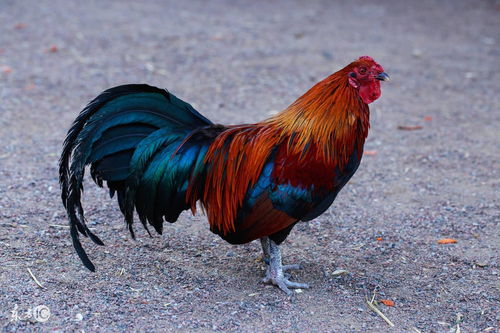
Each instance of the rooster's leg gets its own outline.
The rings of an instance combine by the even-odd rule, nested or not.
[[[263,260],[266,265],[269,265],[270,260],[269,255],[269,238],[267,237],[262,237],[260,239],[263,252]]]
[[[264,283],[270,283],[276,285],[283,291],[289,295],[291,294],[290,288],[310,288],[307,284],[289,281],[284,272],[289,269],[297,269],[301,267],[298,265],[282,265],[281,251],[275,242],[267,237],[260,238],[264,254],[264,260],[267,264],[266,275],[263,280]]]
[[[264,262],[267,266],[268,268],[270,261],[270,239],[267,237],[263,237],[261,238],[260,239],[261,243],[263,252],[263,260]],[[300,265],[298,264],[293,264],[291,265],[282,265],[282,268],[285,273],[287,270],[296,269],[300,269]]]

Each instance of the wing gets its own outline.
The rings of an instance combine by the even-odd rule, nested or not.
[[[235,227],[233,231],[225,233],[214,225],[216,224],[211,224],[211,230],[219,235],[231,244],[244,244],[256,239],[276,233],[295,223],[297,219],[291,216],[284,211],[277,208],[274,201],[270,196],[276,197],[276,193],[272,191],[275,187],[271,180],[271,176],[274,165],[274,161],[271,160],[265,165],[257,182],[248,190],[242,207],[238,210],[234,225]]]
[[[280,145],[271,155],[262,170],[258,181],[248,189],[243,205],[239,210],[235,223],[235,231],[225,234],[216,228],[211,229],[229,242],[237,244],[251,241],[265,236],[269,236],[278,243],[284,240],[295,223],[300,220],[305,221],[311,220],[320,215],[330,206],[339,192],[356,170],[359,164],[358,154],[355,152],[344,170],[340,170],[333,164],[327,164],[315,158],[316,154],[314,147],[310,146],[307,151],[300,155],[290,154],[284,145]]]

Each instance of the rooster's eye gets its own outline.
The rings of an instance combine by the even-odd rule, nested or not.
[[[359,73],[362,75],[366,74],[367,69],[365,68],[367,67],[362,67],[359,69]]]

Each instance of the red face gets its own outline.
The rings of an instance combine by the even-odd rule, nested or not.
[[[359,90],[359,94],[364,103],[368,104],[371,103],[380,97],[381,93],[380,86],[380,81],[389,81],[389,76],[384,71],[382,67],[371,58],[367,56],[362,56],[357,61],[352,64],[353,66],[348,74],[349,78],[349,84],[354,88]]]

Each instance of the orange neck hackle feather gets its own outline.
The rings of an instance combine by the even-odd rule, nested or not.
[[[368,107],[359,97],[356,89],[350,86],[347,81],[348,67],[331,75],[314,86],[282,112],[264,122],[272,126],[276,126],[282,130],[282,136],[294,138],[294,142],[290,146],[293,152],[298,153],[303,152],[308,144],[315,144],[319,149],[317,158],[333,163],[342,169],[352,152],[352,143],[356,142],[358,137],[366,138],[369,126],[369,114]]]
[[[236,230],[235,222],[238,211],[242,206],[249,187],[255,184],[260,176],[263,168],[273,150],[281,144],[286,144],[291,155],[301,155],[307,148],[308,143],[318,147],[315,158],[332,168],[332,178],[336,167],[342,170],[356,147],[360,156],[369,126],[369,114],[368,107],[359,97],[357,90],[348,84],[347,74],[349,70],[349,66],[318,83],[281,113],[257,124],[232,126],[218,136],[207,152],[205,162],[209,165],[203,189],[189,188],[187,196],[194,213],[198,198],[207,213],[211,228],[220,231],[225,235]],[[201,189],[201,197],[194,194]]]

